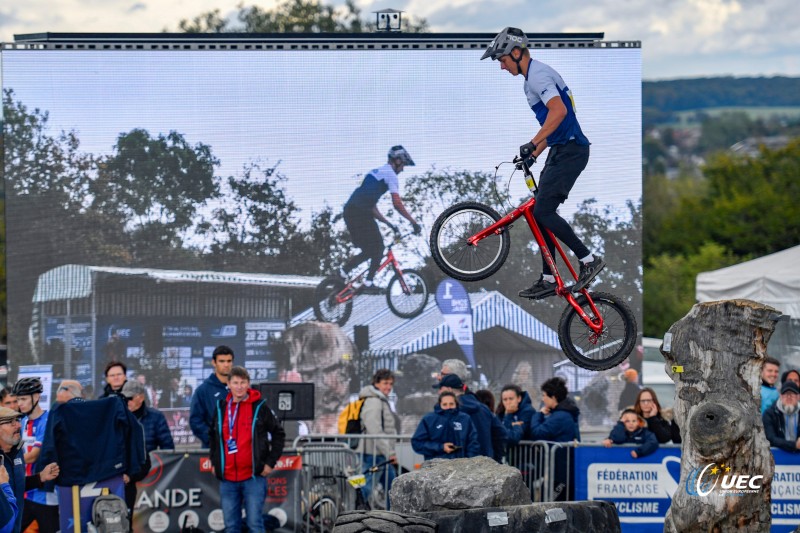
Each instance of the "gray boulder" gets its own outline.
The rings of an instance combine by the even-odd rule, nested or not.
[[[526,486],[518,469],[505,465],[501,465],[489,458],[482,456],[468,459],[438,460],[426,462],[420,470],[405,474],[394,480],[390,495],[391,506],[394,511],[411,514],[447,510],[457,510],[486,507],[496,507],[531,504],[530,490]]]

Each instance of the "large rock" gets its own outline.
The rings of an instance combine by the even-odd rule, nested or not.
[[[390,495],[392,509],[397,512],[415,514],[434,511],[524,505],[531,503],[530,491],[526,486],[518,469],[505,465],[501,465],[489,458],[482,456],[468,459],[436,460],[424,463],[422,469],[399,476],[393,483]]]

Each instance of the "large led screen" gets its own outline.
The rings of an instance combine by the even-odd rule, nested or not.
[[[432,294],[423,313],[408,319],[395,314],[381,295],[356,295],[349,320],[341,326],[317,321],[312,307],[316,285],[355,252],[342,218],[343,206],[368,172],[386,163],[389,147],[403,145],[416,163],[399,174],[400,198],[423,227],[422,236],[410,235],[391,248],[404,269],[418,269],[433,293],[451,283],[432,262],[427,237],[438,214],[457,201],[478,200],[504,212],[530,195],[521,176],[507,163],[539,128],[523,92],[523,79],[501,70],[497,62],[479,60],[482,50],[88,50],[10,48],[2,53],[10,365],[15,368],[27,364],[52,365],[55,379],[73,376],[100,393],[104,365],[117,359],[127,363],[129,378],[147,382],[153,403],[164,408],[184,408],[194,388],[213,371],[209,362],[215,345],[227,344],[256,380],[315,382],[316,418],[301,423],[310,432],[333,432],[338,412],[379,367],[396,370],[395,402],[404,434],[434,405],[433,376],[446,358],[471,362],[471,388],[498,391],[507,383],[518,383],[538,401],[540,384],[553,375],[563,376],[581,405],[583,426],[610,424],[616,418],[620,368],[598,374],[574,367],[561,353],[555,332],[565,301],[553,298],[532,302],[516,295],[538,278],[542,263],[527,227],[518,223],[511,231],[511,257],[496,275],[480,282],[460,283],[470,302],[472,351],[470,355]],[[533,57],[559,70],[571,90],[581,126],[592,144],[590,162],[559,212],[608,264],[592,287],[622,296],[641,320],[641,55],[638,47],[533,48]],[[404,233],[412,229],[385,193],[377,208]],[[379,287],[389,283],[388,268],[376,277]],[[393,233],[382,224],[387,245]]]

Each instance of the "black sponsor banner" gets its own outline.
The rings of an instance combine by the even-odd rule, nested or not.
[[[224,525],[219,495],[219,481],[212,473],[210,460],[207,454],[195,452],[189,453],[161,453],[153,452],[151,456],[153,467],[148,476],[136,485],[138,490],[133,520],[134,533],[168,533],[179,532],[184,523],[195,526],[206,532],[223,531]],[[281,457],[274,472],[267,478],[268,494],[264,509],[265,513],[270,512],[286,525],[278,531],[294,531],[296,523],[300,523],[299,512],[301,462],[299,456],[286,455]]]

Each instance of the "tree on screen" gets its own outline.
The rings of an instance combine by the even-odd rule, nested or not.
[[[200,225],[198,232],[210,242],[204,248],[208,259],[214,268],[226,269],[231,268],[277,274],[319,275],[330,271],[333,265],[338,265],[346,250],[341,233],[334,228],[335,216],[330,207],[312,214],[310,227],[302,228],[300,224],[300,208],[288,197],[284,188],[287,177],[278,171],[278,163],[268,168],[259,162],[250,162],[244,165],[240,174],[225,179],[225,198],[216,204],[212,212]]]
[[[203,13],[190,20],[184,19],[179,22],[179,30],[188,33],[358,33],[375,31],[375,21],[366,21],[361,18],[361,11],[352,0],[347,0],[343,6],[337,7],[314,0],[287,0],[271,9],[265,9],[255,5],[246,8],[242,2],[234,16],[226,17],[217,9]],[[423,19],[406,16],[403,20],[403,31],[409,33],[427,32],[427,22]]]
[[[199,205],[220,195],[214,176],[214,169],[220,162],[212,155],[210,146],[199,143],[194,146],[190,145],[182,134],[175,132],[153,136],[146,130],[136,129],[119,135],[112,154],[98,161],[97,179],[91,181],[88,191],[92,198],[91,208],[118,217],[130,227],[136,228],[157,226],[161,228],[147,232],[152,236],[170,240],[193,224]]]

